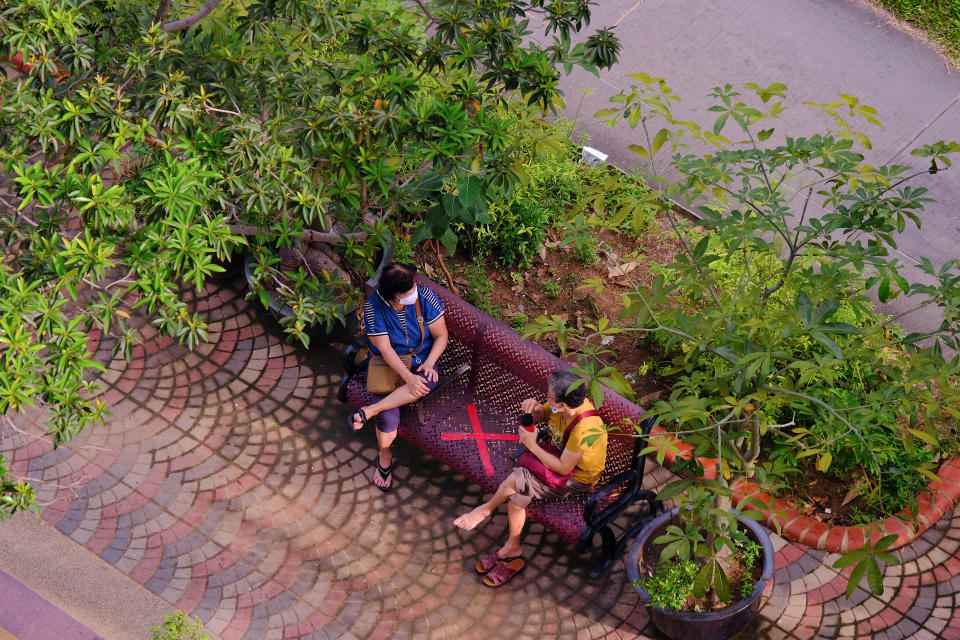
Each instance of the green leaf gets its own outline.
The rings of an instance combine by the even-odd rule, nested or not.
[[[774,128],[771,128],[759,131],[757,135],[758,140],[762,142],[767,140],[774,132]]]
[[[839,559],[834,562],[833,567],[840,569],[853,565],[859,562],[867,556],[870,551],[866,548],[859,548],[842,555]]]
[[[866,570],[866,558],[854,567],[847,584],[845,595],[847,599],[850,599],[860,583]]]
[[[455,252],[458,241],[458,236],[448,227],[440,238],[440,242],[448,252],[452,254]]]
[[[713,132],[716,136],[720,134],[727,121],[729,114],[724,112],[722,115],[718,117],[714,124],[713,128]]]
[[[915,429],[908,429],[908,432],[916,438],[933,447],[938,447],[939,443],[938,439],[934,436],[927,432]]]
[[[797,300],[798,309],[803,325],[808,328],[813,324],[812,315],[812,304],[806,293],[801,291],[798,295]]]
[[[889,534],[881,538],[874,546],[874,548],[880,550],[885,549],[894,543],[899,537],[895,534]]]
[[[718,561],[714,561],[715,568],[714,575],[714,589],[719,599],[725,603],[730,603],[732,596],[728,579]]]
[[[700,569],[694,579],[692,591],[693,595],[698,598],[704,597],[712,585],[713,581],[713,562],[707,562]]]
[[[658,131],[653,140],[651,144],[651,149],[652,155],[656,155],[661,148],[667,140],[669,135],[669,131],[665,128],[663,128]]]
[[[634,144],[627,145],[629,150],[645,158],[649,158],[650,157],[647,149],[643,146]]]
[[[886,303],[890,298],[890,280],[887,276],[881,279],[877,292],[878,298],[881,303]]]
[[[884,588],[883,589],[882,573],[876,559],[871,557],[864,561],[867,563],[867,581],[870,588],[874,595],[882,595]]]
[[[828,451],[820,456],[816,464],[817,470],[825,474],[829,469],[830,465],[832,461],[832,454]]]
[[[593,117],[601,119],[610,117],[619,113],[621,109],[613,108],[608,108],[597,111]]]
[[[824,347],[828,349],[835,358],[839,360],[843,360],[843,353],[839,346],[832,340],[819,330],[814,330],[810,332],[811,337]]]

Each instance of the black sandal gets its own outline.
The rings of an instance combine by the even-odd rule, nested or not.
[[[382,467],[378,460],[376,467],[377,472],[385,482],[390,477],[390,483],[383,486],[373,484],[383,492],[391,491],[393,482],[392,473],[396,465],[392,460],[391,464],[386,468]]]
[[[365,427],[369,419],[367,417],[365,413],[362,408],[351,413],[348,419],[348,421],[351,431],[354,432],[360,431],[364,427]],[[355,419],[358,415],[362,423],[361,424],[360,428],[355,427],[356,423],[357,423]]]

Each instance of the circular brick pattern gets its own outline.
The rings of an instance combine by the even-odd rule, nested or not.
[[[245,301],[238,282],[182,292],[208,323],[210,340],[191,352],[139,321],[140,340],[129,362],[112,354],[116,342],[93,332],[89,345],[106,369],[97,379],[113,413],[104,426],[87,429],[67,445],[52,451],[38,412],[13,418],[16,429],[5,428],[0,444],[17,473],[35,481],[44,520],[174,606],[202,619],[208,630],[227,640],[289,638],[661,638],[629,584],[621,561],[601,580],[588,579],[591,560],[536,524],[529,527],[523,542],[528,568],[503,589],[486,589],[473,569],[477,555],[499,544],[505,535],[505,514],[499,513],[476,532],[463,533],[452,527],[453,518],[483,501],[482,490],[420,450],[398,443],[395,489],[384,495],[370,484],[375,455],[373,433],[348,434],[345,408],[335,400],[339,355],[323,345],[306,351],[287,344],[270,320]],[[886,591],[879,598],[859,589],[849,601],[844,597],[845,575],[830,566],[838,557],[774,537],[777,571],[758,618],[741,638],[960,637],[960,620],[954,604],[960,583],[960,520],[949,513],[898,553],[902,564],[885,568]],[[653,465],[647,483],[664,482],[667,472]]]
[[[37,480],[43,519],[174,606],[201,617],[208,630],[224,638],[487,637],[491,630],[517,638],[598,637],[630,628],[627,619],[636,619],[637,602],[621,564],[600,581],[589,580],[590,558],[579,557],[568,545],[538,526],[531,526],[525,540],[528,568],[505,589],[486,589],[472,568],[478,554],[499,543],[505,533],[505,515],[499,514],[479,531],[463,534],[451,526],[455,516],[484,500],[480,490],[442,464],[400,443],[394,491],[384,495],[370,484],[375,454],[373,433],[355,436],[346,430],[346,410],[334,399],[339,376],[337,353],[321,345],[308,352],[287,344],[271,321],[244,300],[239,282],[207,287],[197,296],[184,289],[188,304],[208,321],[209,340],[190,352],[142,321],[130,361],[114,356],[115,339],[91,333],[90,348],[107,369],[97,378],[113,414],[104,426],[88,429],[55,452],[41,435],[42,414],[17,417],[18,431],[3,439],[3,447],[19,473]]]

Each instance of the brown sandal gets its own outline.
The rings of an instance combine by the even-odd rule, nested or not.
[[[475,568],[477,572],[482,575],[489,573],[500,561],[511,562],[520,558],[520,556],[516,556],[508,558],[502,558],[498,556],[498,550],[493,550],[480,557],[477,562]]]
[[[513,559],[501,559],[488,574],[484,577],[483,582],[487,587],[496,588],[502,586],[525,568],[525,561],[521,558],[515,558]]]

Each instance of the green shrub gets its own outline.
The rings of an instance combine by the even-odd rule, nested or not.
[[[659,563],[653,574],[640,580],[642,587],[646,590],[650,597],[647,605],[678,611],[683,609],[689,596],[692,592],[694,579],[699,568],[694,561],[676,561]]]
[[[565,226],[561,247],[573,245],[575,250],[574,255],[581,262],[589,266],[595,265],[598,260],[597,250],[598,246],[597,233],[598,229],[593,224],[586,220],[582,214],[577,214],[575,218]]]
[[[910,505],[929,483],[940,448],[929,446],[905,447],[908,416],[903,415],[902,405],[878,402],[870,409],[876,414],[869,429],[862,429],[858,437],[833,415],[801,400],[766,406],[762,417],[769,423],[790,423],[792,428],[773,431],[770,458],[787,466],[820,470],[837,479],[864,479],[860,495],[863,509],[875,517],[891,515]],[[895,344],[902,336],[901,330],[884,326],[888,318],[874,310],[872,303],[862,292],[863,278],[853,277],[851,291],[834,293],[840,301],[831,319],[859,329],[859,335],[834,335],[830,337],[848,356],[830,366],[829,374],[819,374],[814,378],[830,389],[832,406],[839,404],[854,412],[868,395],[881,393],[888,380],[877,369],[877,359],[885,354],[895,361]],[[707,251],[722,257],[710,263],[709,274],[718,291],[732,299],[757,300],[765,283],[775,282],[783,265],[776,256],[743,245],[736,250],[718,244],[711,236]],[[781,287],[767,301],[766,314],[790,313],[801,293],[813,290],[816,279],[816,253],[801,256]],[[697,393],[716,378],[732,375],[732,363],[710,352],[697,352],[694,343],[682,342],[674,347],[697,362],[697,369],[677,381],[677,387]],[[780,341],[780,348],[796,361],[830,357],[830,349],[804,335]],[[655,268],[668,280],[679,276],[673,266]],[[677,299],[678,304],[694,306],[708,304],[702,298]],[[658,336],[666,344],[667,336]]]
[[[496,317],[500,312],[499,306],[494,304],[491,300],[491,294],[493,290],[493,281],[488,277],[485,266],[482,260],[478,259],[466,266],[464,275],[469,285],[463,295],[467,301],[486,312]]]
[[[519,312],[512,317],[510,322],[511,328],[518,332],[520,332],[524,329],[528,322],[528,317],[525,313]]]
[[[152,640],[211,640],[209,636],[205,634],[200,620],[196,617],[187,618],[185,612],[178,611],[174,614],[168,614],[165,618],[163,624],[150,629]]]
[[[560,284],[553,280],[545,280],[543,284],[543,288],[546,295],[550,298],[554,298],[558,297],[561,291],[561,287]]]

